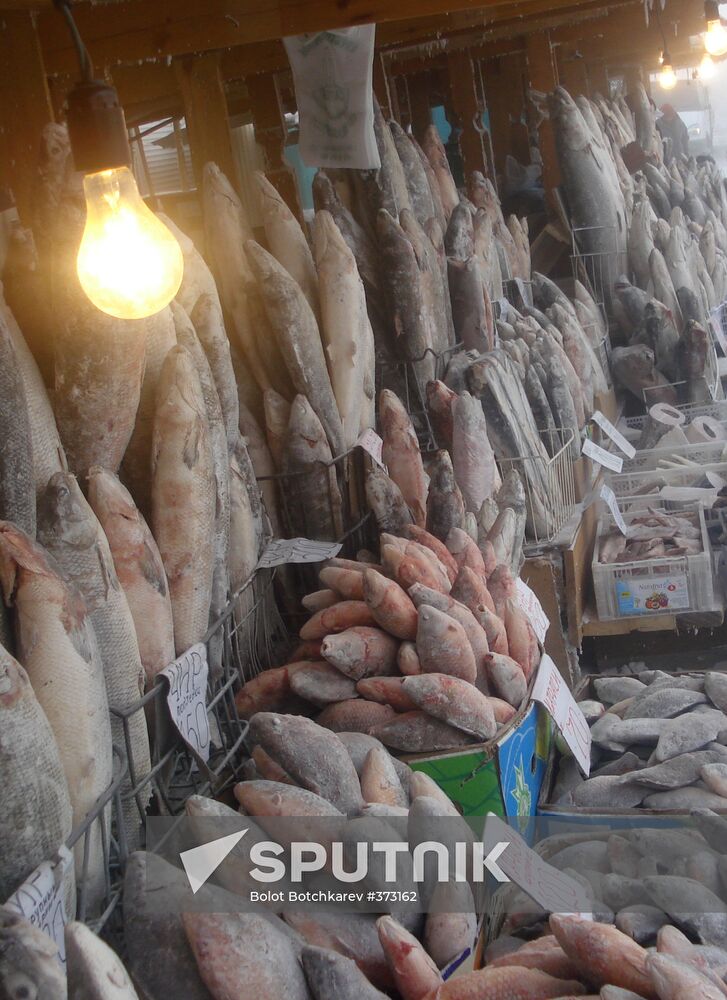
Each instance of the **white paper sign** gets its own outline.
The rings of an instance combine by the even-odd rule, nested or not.
[[[594,443],[594,442],[587,438],[583,442],[582,449],[582,453],[592,460],[605,467],[615,472],[620,473],[623,468],[623,459],[607,451]]]
[[[379,465],[385,468],[382,458],[383,439],[372,429],[366,429],[360,436],[356,444],[369,454]]]
[[[527,617],[539,641],[544,642],[550,623],[539,600],[532,590],[519,576],[516,580],[516,587],[521,608]]]
[[[208,672],[207,652],[204,643],[199,643],[192,647],[160,673],[169,681],[167,700],[172,720],[184,740],[197,755],[205,762],[209,760],[210,744],[210,730],[206,703]]]
[[[602,484],[599,495],[608,506],[613,516],[615,523],[623,535],[627,536],[629,531],[618,505],[614,491],[607,484]]]
[[[373,94],[372,86],[375,25],[365,25],[283,38],[293,74],[299,117],[300,138],[299,147],[302,160],[307,166],[362,169],[378,169],[381,164],[374,131]]]
[[[309,563],[320,562],[338,555],[342,547],[341,543],[323,542],[302,538],[292,539],[274,539],[269,542],[261,556],[257,568],[268,568],[289,563]]]
[[[10,909],[19,914],[54,941],[58,947],[58,960],[65,969],[65,947],[64,932],[68,919],[65,908],[64,896],[65,882],[69,868],[72,873],[67,877],[72,878],[73,857],[66,847],[61,847],[59,854],[60,860],[55,864],[45,861],[30,875],[7,901],[5,905]]]
[[[515,829],[494,814],[489,812],[486,819],[484,834],[485,851],[489,853],[498,843],[508,842],[508,846],[498,858],[497,863],[510,880],[525,892],[540,906],[549,913],[576,914],[590,919],[592,903],[582,885],[547,862],[530,847]]]
[[[633,458],[636,453],[636,449],[601,412],[597,410],[593,414],[591,418],[629,459]]]
[[[591,757],[591,735],[589,725],[562,676],[550,656],[543,654],[532,693],[532,699],[542,704],[551,716],[585,775],[589,776]]]

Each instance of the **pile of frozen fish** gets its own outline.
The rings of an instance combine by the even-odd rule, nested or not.
[[[526,224],[513,215],[504,217],[493,185],[478,172],[473,173],[466,195],[457,190],[435,125],[425,131],[421,146],[395,122],[386,122],[374,97],[374,127],[381,164],[380,169],[368,171],[341,170],[317,173],[313,188],[316,208],[330,213],[354,255],[363,283],[384,384],[400,391],[397,369],[402,361],[413,363],[422,387],[437,373],[437,359],[459,342],[468,349],[487,350],[494,344],[493,302],[503,297],[503,281],[530,278],[530,250]]]
[[[703,551],[703,542],[698,513],[689,512],[674,514],[650,510],[646,513],[630,515],[626,535],[616,528],[611,529],[600,537],[599,544],[598,561],[605,564],[680,557],[698,554]]]
[[[461,420],[472,411],[470,425],[481,424],[483,433],[476,433],[481,449],[486,447],[485,436],[502,469],[517,469],[523,483],[527,525],[530,536],[542,539],[552,533],[553,514],[563,503],[558,479],[549,472],[549,461],[566,446],[569,459],[576,460],[580,453],[581,433],[595,407],[597,395],[606,392],[609,385],[597,351],[607,333],[599,309],[583,285],[576,283],[575,299],[572,303],[552,280],[534,272],[531,284],[536,306],[522,305],[522,312],[506,304],[497,325],[500,347],[486,352],[461,351],[451,356],[443,380],[428,383],[427,398],[431,423],[439,443],[449,447],[456,461]],[[468,510],[480,516],[475,502],[482,499],[480,492],[468,498]],[[483,455],[478,458],[476,467],[489,468],[489,459]],[[470,395],[479,406],[471,407]]]
[[[389,747],[409,753],[446,749],[492,739],[526,698],[528,683],[540,660],[540,649],[531,625],[520,608],[508,550],[501,562],[491,541],[480,548],[462,528],[452,527],[444,543],[419,525],[408,524],[399,535],[381,532],[379,561],[369,552],[360,552],[360,561],[332,558],[319,573],[322,589],[303,598],[303,605],[313,616],[299,629],[301,642],[284,665],[261,673],[243,686],[235,701],[242,718],[263,711],[295,711],[316,716],[318,723],[334,731],[354,731],[374,735]]]
[[[545,913],[513,885],[500,890],[507,913],[499,935],[485,950],[486,969],[495,974],[523,975],[517,984],[525,986],[533,976],[531,990],[516,995],[534,999],[584,995],[602,1000],[679,1000],[690,997],[719,1000],[725,996],[727,969],[727,896],[721,876],[724,871],[727,822],[706,808],[694,813],[695,828],[625,828],[608,832],[560,834],[541,841],[536,848],[542,858],[580,884],[592,901],[593,920]],[[453,993],[457,997],[502,997],[503,992]]]
[[[707,330],[711,312],[727,299],[727,198],[719,169],[708,161],[700,164],[693,158],[664,156],[652,109],[642,83],[634,83],[626,99],[572,98],[561,87],[552,95],[551,109],[566,197],[576,240],[583,254],[606,254],[596,265],[602,274],[605,296],[628,344],[613,351],[611,362],[614,378],[648,405],[658,402],[703,402],[710,397],[705,367],[711,343]],[[648,157],[633,176],[624,165],[622,149],[636,142]],[[633,286],[624,275],[628,270],[634,276]]]
[[[604,677],[594,679],[595,698],[579,703],[592,729],[592,772],[587,780],[582,777],[574,761],[566,756],[562,759],[553,794],[553,802],[579,806],[617,808],[642,808],[672,811],[698,808],[727,809],[727,675],[717,672],[674,676],[658,671],[646,671],[636,677]]]
[[[53,801],[27,795],[28,780],[16,786],[25,821],[9,830],[8,841],[34,840],[18,857],[6,852],[2,899],[41,861],[52,856],[112,781],[112,742],[125,747],[123,722],[108,709],[133,709],[158,672],[204,637],[211,623],[252,575],[268,530],[253,466],[238,424],[238,395],[219,299],[212,274],[189,240],[180,235],[186,260],[184,280],[176,302],[148,320],[119,320],[99,312],[82,293],[75,271],[76,250],[83,229],[85,208],[78,175],[72,172],[67,133],[57,125],[44,131],[35,232],[17,230],[3,273],[7,298],[0,301],[3,459],[0,477],[0,559],[4,604],[0,621],[3,672],[9,688],[23,692],[19,702],[2,702],[1,773],[5,788],[15,788],[20,773],[55,775]],[[150,739],[143,710],[130,716],[130,773],[140,782],[150,773]],[[21,330],[20,322],[38,340],[54,344],[49,393]],[[137,841],[142,809],[151,797],[148,785],[135,802],[127,800],[123,819],[131,845]],[[103,886],[100,828],[94,827],[89,878],[100,892]],[[6,738],[25,711],[34,753],[21,761],[23,743]],[[211,649],[211,670],[219,669],[220,650]],[[42,301],[51,301],[52,311],[40,312]]]

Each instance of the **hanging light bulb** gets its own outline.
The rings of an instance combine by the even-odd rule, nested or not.
[[[709,55],[718,57],[727,53],[727,30],[721,20],[719,10],[719,6],[716,0],[705,0],[705,16],[707,24],[707,29],[704,39],[705,47]]]
[[[664,90],[671,90],[676,86],[677,78],[672,65],[669,53],[665,50],[662,55],[661,60],[661,69],[659,77],[659,81],[660,87]]]
[[[716,70],[715,65],[709,53],[705,53],[698,68],[698,78],[702,81],[708,81],[714,77]]]

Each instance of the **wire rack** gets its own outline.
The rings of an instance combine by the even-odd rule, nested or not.
[[[503,280],[503,286],[504,296],[511,305],[520,311],[525,307],[533,307],[533,294],[532,281],[515,278]]]
[[[453,355],[464,349],[462,344],[457,344],[443,352],[437,353],[428,348],[420,358],[410,361],[376,363],[377,398],[382,389],[389,388],[400,398],[412,420],[423,453],[436,451],[443,445],[437,441],[429,415],[426,397],[426,382],[421,375],[420,364],[428,358],[433,360],[434,379],[443,379],[449,362]]]
[[[590,291],[604,318],[604,322],[608,325],[612,318],[612,292],[615,282],[626,266],[625,255],[617,250],[616,232],[614,227],[580,227],[572,230],[572,242],[571,265],[574,279],[581,281]],[[599,252],[591,252],[585,249],[596,242],[609,248]]]
[[[522,456],[498,460],[503,477],[511,469],[515,469],[519,474],[525,488],[527,516],[527,539],[537,545],[543,545],[553,541],[573,515],[576,503],[576,494],[573,452],[574,433],[572,429],[558,429],[554,431],[545,431],[540,433],[550,457],[546,459],[541,455]]]
[[[210,758],[206,765],[195,757],[176,731],[170,736],[169,727],[162,724],[166,716],[166,687],[157,684],[134,704],[126,709],[111,708],[112,713],[122,721],[127,759],[133,761],[132,720],[140,711],[153,720],[152,765],[148,774],[135,774],[131,764],[129,771],[130,780],[120,796],[121,811],[128,814],[127,804],[134,802],[141,827],[149,809],[157,814],[174,815],[180,813],[187,798],[193,794],[220,794],[237,779],[244,756],[242,752],[248,725],[238,714],[234,697],[244,682],[270,663],[277,647],[287,642],[287,632],[275,600],[274,586],[277,570],[257,570],[231,599],[222,614],[210,628],[202,640],[210,654],[210,647],[222,648],[222,667],[219,676],[208,679],[207,706],[211,737]],[[117,823],[121,862],[125,862],[129,849],[123,823]]]

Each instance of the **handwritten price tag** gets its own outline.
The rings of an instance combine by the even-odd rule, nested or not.
[[[564,680],[550,656],[543,654],[532,693],[533,700],[540,702],[550,714],[585,775],[589,776],[591,757],[591,734],[587,721]]]
[[[58,948],[57,958],[65,969],[65,949],[64,932],[68,919],[65,908],[64,895],[66,877],[73,878],[73,857],[65,847],[60,847],[58,863],[43,862],[25,881],[7,901],[6,906],[23,917],[54,941]]]
[[[531,589],[521,578],[517,578],[516,585],[520,606],[527,617],[539,641],[544,642],[550,623],[537,597]]]
[[[601,411],[596,410],[590,419],[599,426],[603,431],[629,459],[633,458],[636,453],[635,447],[623,436],[613,424]]]
[[[582,454],[601,465],[617,473],[621,473],[623,468],[623,459],[605,450],[587,438],[584,441],[582,447]]]
[[[167,699],[172,721],[184,740],[196,755],[204,762],[208,762],[210,750],[210,730],[206,704],[208,669],[206,646],[200,643],[191,648],[161,672],[159,676],[165,678],[169,687]]]
[[[274,539],[269,542],[261,556],[257,568],[269,568],[288,563],[311,563],[320,562],[334,557],[340,552],[342,545],[338,543],[323,542],[302,538],[292,539]]]
[[[628,535],[629,531],[622,514],[618,506],[617,500],[614,492],[608,485],[604,484],[600,487],[599,495],[608,506],[613,516],[614,521],[621,532],[624,536]]]
[[[489,852],[499,843],[507,842],[508,846],[498,858],[497,863],[504,873],[540,906],[549,913],[569,913],[591,918],[592,904],[582,886],[573,879],[546,862],[528,845],[515,829],[494,814],[489,813],[486,820],[484,834],[485,851]]]
[[[369,454],[379,465],[385,468],[382,458],[383,439],[372,429],[366,429],[360,436],[356,444]]]

